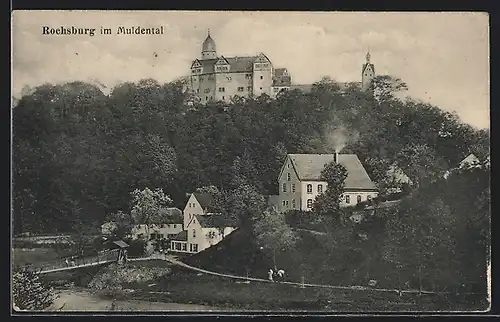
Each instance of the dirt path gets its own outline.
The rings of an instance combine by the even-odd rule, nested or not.
[[[112,300],[103,299],[88,291],[80,290],[59,290],[59,298],[55,301],[50,310],[51,311],[67,312],[70,311],[111,311],[112,304]],[[201,311],[207,312],[214,311],[227,311],[227,310],[209,306],[202,305],[173,303],[153,302],[138,300],[117,300],[115,303],[115,311]]]

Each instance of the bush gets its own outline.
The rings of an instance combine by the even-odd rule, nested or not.
[[[146,251],[146,241],[142,239],[135,239],[131,240],[126,241],[129,245],[128,252],[128,256],[133,257],[141,257],[145,255]]]
[[[121,266],[114,264],[104,269],[96,275],[94,277],[88,284],[90,288],[98,290],[109,290],[114,291],[122,289],[127,283],[144,283],[152,281],[170,272],[170,268],[164,267],[154,267],[150,266],[144,267],[132,265]]]
[[[16,310],[27,310],[40,311],[49,308],[53,303],[56,298],[56,296],[53,289],[44,284],[39,274],[25,269],[21,269],[13,274],[12,288],[13,296],[13,305]]]

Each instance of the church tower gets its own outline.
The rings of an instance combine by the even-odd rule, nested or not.
[[[201,58],[203,60],[211,59],[215,59],[217,58],[215,41],[211,38],[210,34],[210,30],[208,30],[208,34],[207,37],[203,43],[202,47]]]
[[[363,64],[362,69],[362,88],[363,90],[367,90],[370,86],[371,82],[375,75],[375,71],[374,66],[370,61],[371,56],[369,50],[368,51],[366,55],[366,63]]]

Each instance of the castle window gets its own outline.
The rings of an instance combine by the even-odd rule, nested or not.
[[[296,203],[294,198],[292,201],[292,208],[295,209],[296,207]]]
[[[227,77],[227,80],[230,81],[233,79],[231,77]]]
[[[200,82],[204,81],[203,80],[203,77],[200,77]]]
[[[291,177],[290,173],[287,173],[287,180],[290,181],[291,181]]]
[[[350,196],[348,195],[346,195],[345,198],[346,203],[349,204],[350,204]]]
[[[323,185],[321,184],[319,184],[317,188],[318,193],[322,193],[323,191]]]
[[[312,193],[312,184],[308,184],[307,187],[307,193],[310,194]]]
[[[199,93],[199,89],[197,89],[196,92]]]
[[[240,92],[244,91],[244,87],[238,87],[238,91]]]
[[[267,62],[266,64],[263,64],[263,67],[268,67],[268,66]]]
[[[262,87],[260,87],[260,90],[262,90]]]
[[[311,199],[307,199],[307,208],[310,208],[308,209],[312,208],[312,206],[313,200]]]
[[[192,230],[193,236],[194,239],[196,236],[196,230],[194,229]]]
[[[287,199],[285,202],[286,207],[288,208],[289,206],[289,202]]]
[[[250,87],[249,85],[247,88],[248,91],[251,91],[252,89],[251,85]]]
[[[283,192],[287,192],[287,184],[285,183],[283,183],[282,188]]]
[[[251,78],[253,76],[250,74],[246,74],[245,77],[247,79]]]
[[[225,92],[225,88],[223,87],[219,87],[218,91],[219,89],[219,92]]]
[[[296,190],[295,185],[296,184],[291,184],[291,189],[294,194]]]
[[[206,101],[208,101],[208,96],[206,96]]]
[[[282,202],[283,208],[285,205],[285,200],[283,200]]]
[[[260,79],[263,79],[263,76],[260,76]]]
[[[210,91],[209,87],[208,89],[207,87],[204,91],[205,93],[209,93]]]
[[[225,96],[222,96],[222,100],[225,100]]]
[[[192,70],[192,73],[196,73],[198,71],[196,70]]]
[[[357,198],[357,203],[360,203],[362,199],[361,195],[358,195]]]

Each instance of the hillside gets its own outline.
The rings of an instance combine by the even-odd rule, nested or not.
[[[395,268],[372,257],[370,276],[366,276],[367,258],[362,256],[360,251],[343,247],[339,244],[339,240],[350,232],[346,229],[342,231],[337,231],[336,236],[318,235],[305,231],[297,231],[299,239],[295,249],[282,251],[276,255],[277,267],[286,270],[289,280],[300,282],[303,275],[307,283],[339,285],[367,285],[369,279],[377,279],[382,286],[394,286],[394,278],[387,273]],[[245,276],[248,271],[249,276],[267,278],[267,270],[273,266],[273,261],[259,250],[252,237],[246,231],[238,230],[216,245],[200,253],[185,259],[188,264],[205,269],[223,273],[230,273]]]

